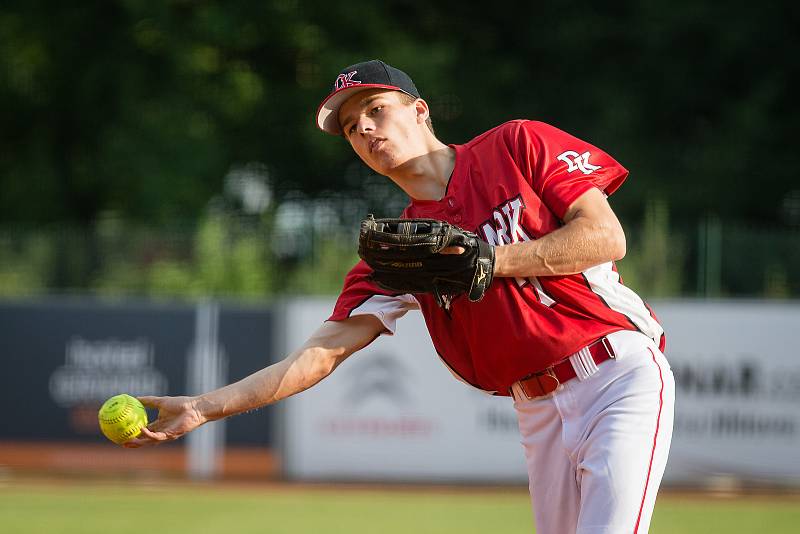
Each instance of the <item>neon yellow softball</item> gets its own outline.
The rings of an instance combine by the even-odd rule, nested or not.
[[[148,424],[147,414],[143,405],[139,400],[127,394],[121,394],[109,398],[101,407],[98,414],[99,425],[102,432],[108,439],[118,444],[122,444],[138,435],[143,427]]]

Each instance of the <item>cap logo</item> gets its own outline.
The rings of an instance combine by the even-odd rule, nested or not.
[[[362,82],[358,80],[354,80],[353,77],[358,71],[353,71],[346,74],[340,74],[337,78],[334,85],[334,90],[339,90],[348,87],[361,84]]]

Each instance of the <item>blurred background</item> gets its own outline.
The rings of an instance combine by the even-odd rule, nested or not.
[[[96,410],[105,398],[118,392],[172,394],[197,392],[235,380],[279,358],[324,319],[354,261],[357,223],[367,213],[393,217],[407,204],[403,192],[362,164],[343,140],[316,130],[314,113],[342,66],[377,57],[409,73],[431,107],[437,136],[446,143],[462,143],[505,120],[528,118],[548,122],[607,151],[631,171],[629,179],[610,200],[628,236],[628,254],[618,267],[626,283],[654,304],[675,340],[673,363],[685,409],[676,421],[677,466],[667,487],[792,489],[800,486],[800,422],[795,413],[800,394],[800,372],[791,335],[800,325],[800,167],[798,98],[798,9],[791,2],[506,2],[491,6],[452,1],[321,2],[309,0],[56,2],[7,0],[0,10],[0,401],[14,408],[0,427],[0,480],[27,474],[170,480],[389,480],[524,485],[515,463],[458,477],[479,456],[453,459],[453,472],[415,463],[416,455],[388,470],[377,452],[400,434],[399,453],[409,449],[409,436],[435,438],[438,418],[385,396],[344,422],[335,414],[307,430],[291,427],[308,408],[302,401],[232,419],[180,444],[136,454],[110,447],[96,429]],[[405,376],[411,392],[436,353],[408,360],[400,334],[396,346],[377,343],[376,368],[348,367],[357,376]],[[476,399],[473,423],[519,455],[511,408]],[[321,445],[344,434],[355,443],[375,444],[339,470],[312,469],[320,450],[299,451],[306,439]],[[726,460],[691,452],[734,442],[742,446]],[[341,392],[321,390],[346,404],[353,381],[343,376]],[[425,338],[424,328],[412,322],[407,331]]]
[[[10,1],[0,10],[0,147],[0,292],[6,296],[65,293],[117,296],[190,297],[219,294],[258,300],[278,294],[336,292],[351,261],[355,222],[367,212],[395,214],[406,204],[402,192],[361,164],[344,142],[316,131],[313,114],[341,67],[377,57],[410,72],[431,107],[437,134],[447,143],[462,143],[506,119],[531,118],[551,123],[608,151],[632,172],[612,203],[628,229],[632,251],[620,267],[632,286],[649,296],[736,296],[780,298],[798,297],[800,203],[797,101],[792,95],[798,74],[795,8],[788,4],[735,2],[722,8],[714,2],[615,2],[612,7],[579,2],[512,2],[495,11],[458,2],[352,2],[347,5],[295,0],[254,2],[120,1],[71,3]]]

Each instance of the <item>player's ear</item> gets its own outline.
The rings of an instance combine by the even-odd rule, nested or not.
[[[416,114],[418,124],[424,124],[430,117],[430,110],[428,105],[426,101],[419,97],[414,103]]]

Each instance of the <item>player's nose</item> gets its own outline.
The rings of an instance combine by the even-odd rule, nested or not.
[[[374,131],[375,128],[374,121],[367,117],[360,117],[357,124],[357,129],[358,133],[362,134]]]

